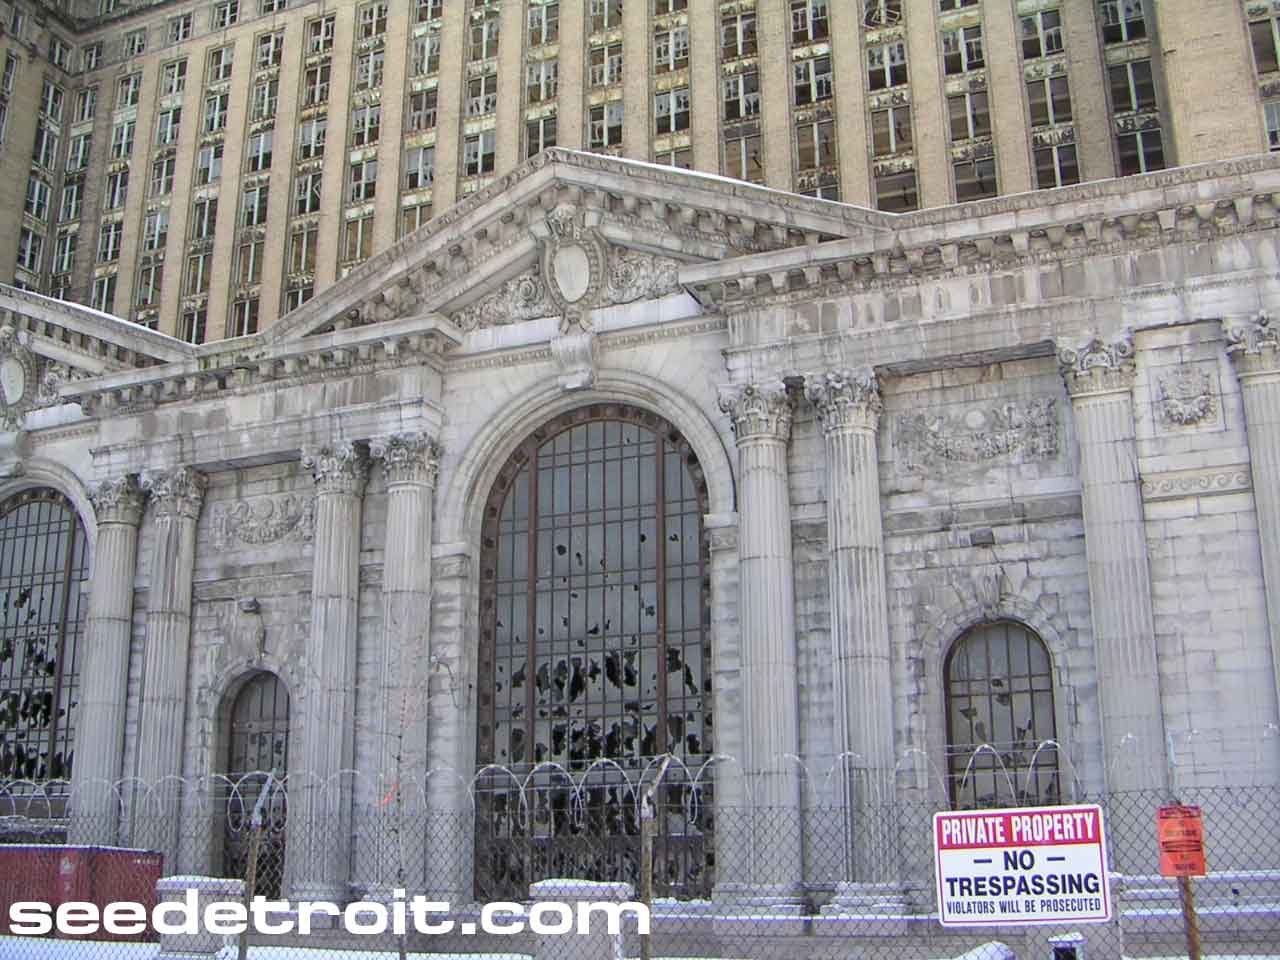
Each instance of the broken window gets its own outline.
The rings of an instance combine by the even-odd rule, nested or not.
[[[966,809],[1060,802],[1061,796],[1051,660],[1045,644],[1027,628],[1015,622],[999,622],[971,629],[954,644],[943,667],[946,694],[948,771],[952,803],[958,809]]]
[[[593,406],[568,413],[539,430],[516,451],[490,496],[483,533],[478,764],[497,765],[478,779],[485,815],[478,817],[476,890],[485,900],[527,889],[528,882],[550,876],[587,876],[601,880],[633,880],[640,830],[631,789],[654,757],[671,752],[695,772],[712,753],[708,578],[700,519],[707,508],[704,482],[695,456],[673,427],[649,413]],[[658,881],[671,896],[705,895],[711,884],[709,826],[690,813],[688,780],[676,775],[661,794]],[[579,809],[563,779],[550,774],[552,763],[579,774],[591,770]],[[523,802],[498,766],[532,778]]]
[[[66,780],[71,774],[82,653],[79,649],[87,603],[82,592],[88,565],[86,534],[74,507],[64,496],[50,489],[25,490],[0,504],[0,551],[6,560],[0,567],[0,734],[0,780]]]

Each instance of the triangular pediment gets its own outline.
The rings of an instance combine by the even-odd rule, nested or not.
[[[263,334],[263,343],[277,343],[372,324],[383,324],[415,317],[445,317],[459,331],[604,307],[662,295],[682,288],[681,273],[690,267],[831,241],[890,232],[891,215],[769,189],[721,177],[599,155],[552,149],[520,165],[365,264]]]

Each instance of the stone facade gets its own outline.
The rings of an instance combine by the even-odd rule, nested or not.
[[[897,217],[610,158],[552,150],[474,195],[260,335],[198,347],[69,305],[4,287],[3,365],[7,432],[0,435],[0,497],[31,486],[53,486],[78,506],[94,550],[76,780],[97,823],[114,808],[88,788],[123,777],[215,774],[224,760],[227,704],[248,674],[274,672],[292,697],[290,772],[344,783],[340,792],[295,790],[290,817],[346,824],[392,777],[474,769],[485,506],[513,450],[557,415],[595,405],[631,406],[670,423],[694,455],[704,482],[707,597],[717,751],[740,762],[718,785],[718,801],[794,813],[767,874],[720,857],[720,883],[748,888],[781,910],[797,899],[822,856],[802,827],[814,804],[855,806],[946,794],[945,662],[957,638],[982,623],[1021,623],[1043,641],[1051,659],[1056,737],[1069,793],[1280,783],[1278,667],[1277,337],[1269,313],[1280,309],[1280,160],[1267,156]],[[291,863],[296,890],[343,897],[352,878],[345,825],[323,855]],[[427,854],[423,885],[446,893],[467,887]],[[437,809],[462,802],[441,777],[424,794]],[[182,870],[207,870],[206,852],[183,851]],[[892,885],[897,878],[870,871],[851,880]]]

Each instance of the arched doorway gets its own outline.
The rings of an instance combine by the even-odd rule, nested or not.
[[[256,871],[256,893],[272,898],[279,897],[283,881],[286,805],[285,791],[280,782],[288,769],[290,695],[279,677],[269,672],[258,672],[246,681],[235,695],[227,714],[225,775],[229,783],[225,805],[223,859],[223,873],[227,877],[245,878],[255,832],[252,814],[261,801],[263,814]],[[264,797],[270,772],[272,785]]]
[[[0,503],[0,781],[66,781],[70,776],[74,750],[82,638],[88,603],[82,588],[88,572],[88,541],[77,511],[64,495],[52,489],[42,488],[21,491]]]
[[[1055,714],[1053,672],[1049,651],[1040,637],[1019,622],[1001,621],[973,627],[957,639],[948,653],[943,672],[946,695],[948,780],[954,808],[974,808],[1061,802],[1062,797]]]
[[[550,876],[637,880],[639,820],[633,790],[658,755],[670,753],[681,760],[669,769],[660,798],[655,882],[665,895],[690,896],[707,893],[712,881],[711,808],[709,787],[692,803],[690,780],[712,751],[709,579],[701,519],[707,508],[706,486],[696,457],[675,427],[654,414],[621,405],[600,404],[568,412],[535,430],[509,459],[489,494],[482,533],[477,761],[482,772],[477,791],[476,892],[483,899],[526,897],[528,882]],[[589,774],[582,790],[574,792],[568,778]]]

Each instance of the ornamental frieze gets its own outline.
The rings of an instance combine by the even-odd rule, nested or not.
[[[264,546],[288,540],[310,542],[314,536],[315,499],[288,494],[277,498],[266,497],[220,504],[213,510],[211,529],[214,548],[218,550],[227,550],[239,545]]]
[[[908,414],[896,418],[895,447],[900,468],[909,472],[920,472],[955,464],[1018,464],[1053,459],[1060,451],[1060,429],[1055,397],[1042,397],[1024,401],[1011,401],[991,407],[977,407],[966,410]]]

